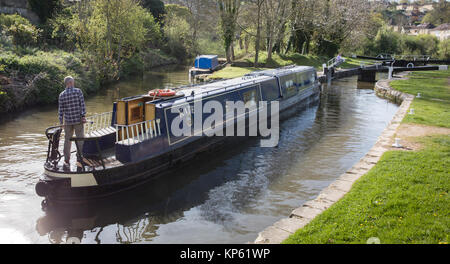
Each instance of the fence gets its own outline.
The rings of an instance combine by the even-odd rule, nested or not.
[[[100,136],[104,134],[102,130],[109,130],[106,132],[113,132],[114,130],[112,123],[113,112],[104,112],[106,113],[97,114],[90,116],[86,117],[87,122],[84,127],[84,132],[87,137],[92,136]]]
[[[156,119],[154,120],[150,120],[129,125],[116,125],[116,144],[122,144],[131,145],[140,143],[144,141],[161,135],[160,119]]]

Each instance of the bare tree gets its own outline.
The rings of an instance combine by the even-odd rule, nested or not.
[[[233,55],[232,47],[235,36],[236,30],[237,20],[239,12],[240,4],[240,0],[217,0],[219,8],[220,16],[220,24],[222,31],[222,35],[224,42],[225,50],[226,52],[227,62],[232,62],[232,53]]]
[[[261,37],[261,14],[262,6],[265,0],[254,0],[255,3],[257,8],[257,25],[255,43],[255,50],[254,67],[257,67],[259,58],[260,41]]]
[[[291,6],[291,0],[265,0],[262,6],[264,11],[264,15],[266,22],[266,26],[267,48],[268,56],[267,61],[269,62],[272,58],[273,47],[276,42],[281,39],[283,32],[283,27],[287,26],[285,25],[289,18],[290,20],[291,10],[289,7]]]

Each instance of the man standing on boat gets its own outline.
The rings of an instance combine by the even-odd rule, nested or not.
[[[64,149],[64,167],[70,168],[71,144],[70,138],[72,137],[74,132],[75,132],[77,138],[84,138],[84,124],[86,121],[85,117],[86,113],[86,109],[83,94],[81,90],[74,87],[75,83],[74,78],[70,76],[68,76],[64,79],[64,83],[66,87],[64,91],[59,95],[59,117],[60,125],[64,125],[65,136]],[[82,150],[83,142],[79,142],[78,147],[80,151]]]

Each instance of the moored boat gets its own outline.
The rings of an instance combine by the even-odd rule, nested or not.
[[[47,128],[46,135],[49,140],[48,153],[44,167],[45,171],[36,186],[37,194],[53,201],[64,202],[77,202],[107,196],[136,186],[156,177],[164,177],[166,172],[187,161],[200,152],[209,151],[232,142],[242,140],[251,133],[253,127],[260,125],[260,117],[263,110],[269,111],[268,120],[275,115],[282,115],[295,106],[303,106],[319,100],[319,85],[315,69],[311,67],[294,65],[281,68],[254,72],[239,78],[192,86],[180,87],[164,96],[157,92],[147,95],[141,95],[123,98],[113,103],[111,112],[95,115],[87,118],[84,138],[71,138],[75,142],[83,142],[83,147],[78,152],[78,164],[74,163],[70,168],[63,167],[58,149],[62,131],[61,127]],[[241,102],[245,107],[245,111],[241,113],[228,109],[228,102],[234,103]],[[245,134],[234,133],[230,136],[229,131],[235,132],[240,120],[245,122]],[[223,122],[214,121],[206,123],[214,114],[223,117]],[[207,106],[215,105],[220,107],[213,111]],[[206,120],[198,126],[197,120]],[[270,107],[276,102],[277,108]],[[224,110],[218,113],[221,106]]]

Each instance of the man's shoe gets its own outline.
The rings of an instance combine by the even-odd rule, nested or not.
[[[68,162],[64,162],[63,166],[63,170],[70,170],[70,163]]]

